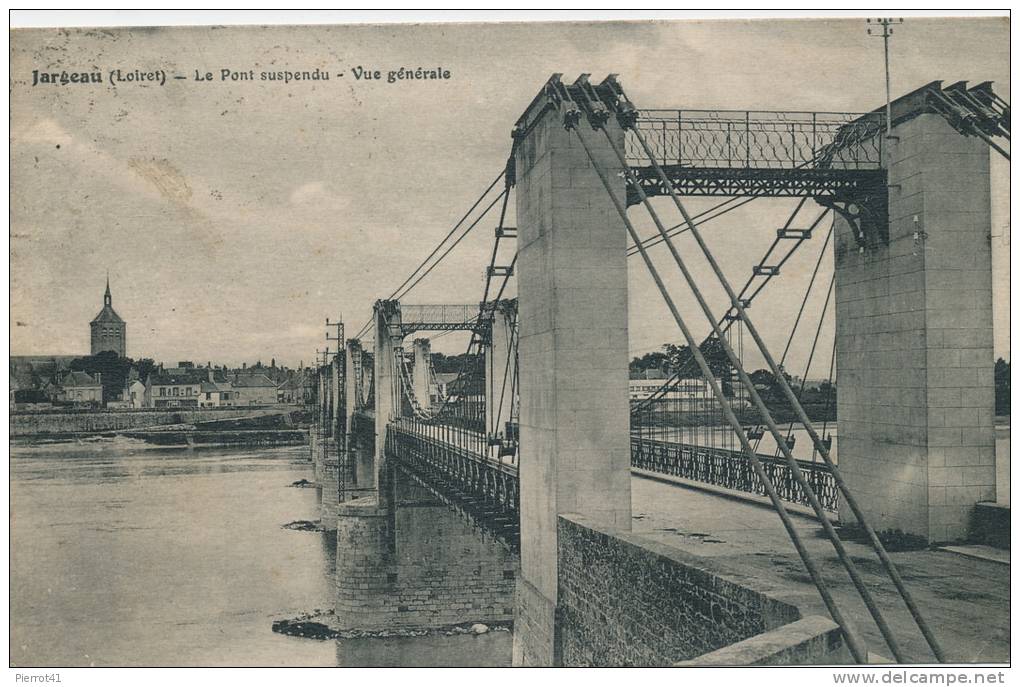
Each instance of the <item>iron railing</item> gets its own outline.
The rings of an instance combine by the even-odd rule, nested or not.
[[[414,332],[423,330],[438,331],[463,330],[472,331],[479,328],[479,304],[433,305],[422,305],[416,304],[408,305],[400,304],[400,323],[402,333],[406,336]]]
[[[730,169],[771,169],[822,168],[873,170],[881,168],[882,137],[877,135],[885,128],[880,116],[869,114],[822,112],[716,111],[700,110],[641,110],[637,125],[660,164],[699,168]],[[635,136],[627,134],[626,155],[631,166],[649,166],[651,162]]]
[[[711,448],[631,436],[631,463],[633,467],[736,490],[761,495],[766,493],[763,484],[752,468],[750,460],[739,451],[720,448]],[[808,501],[801,486],[796,480],[787,462],[783,459],[757,453],[764,470],[781,498],[788,502],[807,505]],[[838,501],[837,487],[828,466],[823,463],[798,461],[798,465],[826,511],[836,512]]]
[[[459,433],[452,433],[453,440],[443,439],[444,427],[406,418],[390,423],[386,435],[386,449],[388,454],[402,465],[452,494],[459,494],[462,502],[470,504],[493,527],[516,529],[519,509],[519,483],[516,463],[490,459],[483,453],[484,447],[481,442],[470,442],[470,448],[460,444]]]

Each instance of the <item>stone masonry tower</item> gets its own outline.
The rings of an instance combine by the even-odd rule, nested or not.
[[[112,307],[112,298],[108,276],[107,281],[103,308],[90,324],[91,334],[91,356],[106,351],[112,351],[120,357],[126,357],[126,324]]]
[[[870,250],[857,247],[852,229],[842,218],[836,222],[836,322],[839,467],[876,531],[897,529],[938,543],[964,538],[974,504],[995,499],[995,471],[989,146],[977,138],[960,135],[944,118],[918,105],[926,88],[892,102],[893,136],[885,141],[883,165],[889,174],[889,241]],[[849,509],[840,506],[840,518],[850,518]]]
[[[575,134],[564,129],[563,113],[550,99],[547,92],[559,81],[556,76],[520,118],[516,131],[517,214],[519,230],[520,500],[521,571],[517,588],[513,658],[515,665],[558,665],[557,623],[558,577],[558,515],[571,512],[616,529],[629,531],[631,523],[628,383],[626,230]],[[589,129],[584,132],[621,198],[625,191],[620,166],[607,142]],[[621,146],[624,132],[612,121],[608,131]]]

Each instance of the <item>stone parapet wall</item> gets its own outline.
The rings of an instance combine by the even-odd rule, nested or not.
[[[838,625],[830,619],[822,616],[810,616],[806,618],[678,664],[679,667],[750,666],[769,666],[821,664],[832,665],[849,664],[851,660]]]
[[[802,617],[795,598],[781,589],[768,589],[752,579],[724,569],[712,563],[637,534],[597,526],[574,514],[559,516],[558,531],[559,570],[557,619],[560,660],[564,666],[665,666],[692,659],[798,621]]]

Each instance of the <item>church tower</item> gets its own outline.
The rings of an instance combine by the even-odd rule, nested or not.
[[[103,308],[90,324],[91,332],[91,352],[92,356],[104,351],[113,351],[120,357],[126,357],[126,323],[114,310],[112,306],[112,298],[108,275]]]

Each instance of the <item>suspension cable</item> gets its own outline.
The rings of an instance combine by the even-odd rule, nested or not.
[[[786,358],[803,314],[821,264],[833,233],[834,224],[829,229],[815,265],[808,285],[783,352],[780,362],[781,367],[785,364]]]
[[[756,199],[754,196],[745,198],[731,197],[695,215],[695,219],[700,219],[702,224],[722,216]],[[645,248],[651,248],[663,242],[662,236],[653,236],[642,241]],[[685,223],[681,223],[669,228],[670,236],[674,236],[684,233],[687,229]],[[636,243],[628,247],[627,255],[630,257],[638,254]]]
[[[572,109],[565,114],[565,126],[576,135],[633,240],[638,244],[641,256],[658,289],[685,338],[704,377],[722,406],[728,422],[737,434],[743,450],[751,462],[754,471],[763,484],[770,499],[832,617],[842,629],[852,654],[859,663],[867,662],[867,650],[833,599],[816,563],[807,550],[774,486],[751,447],[741,424],[734,414],[707,362],[697,345],[694,337],[665,286],[659,273],[643,245],[639,243],[636,230],[627,216],[625,207],[614,193],[604,170],[599,166],[587,142],[575,124],[580,113]],[[569,94],[564,87],[565,99],[572,104]]]
[[[800,387],[797,394],[797,399],[800,404],[802,400],[807,381],[807,376],[813,361],[824,320],[827,311],[833,294],[834,286],[835,276],[834,274],[830,281],[825,301],[820,316],[802,378]],[[795,420],[791,418],[786,436],[788,443],[792,439]],[[778,456],[778,446],[776,453]]]
[[[672,256],[705,316],[712,325],[715,335],[768,427],[787,460],[792,474],[799,484],[832,544],[838,556],[896,659],[903,662],[904,657],[881,612],[859,574],[853,562],[808,481],[801,471],[780,430],[737,357],[727,342],[716,320],[696,281],[676,247],[640,185],[635,183],[629,174],[627,180],[636,191],[670,250]],[[598,126],[624,168],[627,164],[625,156],[603,127]],[[696,227],[691,226],[691,234],[697,236]]]
[[[683,362],[676,364],[676,370],[660,388],[648,398],[636,404],[631,410],[632,414],[639,412],[649,406],[678,384],[690,370],[693,360],[688,356]],[[752,273],[741,290],[740,296],[748,306],[761,292],[770,281],[774,275],[770,274],[766,275],[764,280],[747,298],[743,297],[758,274]],[[781,267],[786,263],[805,239],[799,239],[787,252],[777,265]],[[725,322],[721,322],[724,331],[729,331],[733,324],[739,322],[739,318],[728,317],[732,309],[724,317]],[[809,228],[809,232],[813,230],[830,211],[825,208],[812,223]],[[777,238],[772,243],[758,264],[763,264],[764,260],[770,255],[779,239]],[[785,227],[789,226],[801,206],[797,206],[786,222]],[[710,334],[702,341],[703,346],[714,336]]]
[[[399,300],[403,298],[413,290],[435,267],[439,265],[442,261],[474,228],[486,215],[499,200],[507,194],[506,189],[498,195],[451,245],[437,258],[434,263],[412,283],[401,292],[400,289],[392,294],[389,300]]]
[[[929,646],[940,662],[945,662],[945,657],[939,644],[905,586],[895,565],[889,557],[884,547],[867,520],[830,455],[785,378],[778,370],[778,366],[725,276],[680,199],[675,188],[654,157],[644,137],[631,122],[620,122],[632,131],[650,158],[652,164],[691,231],[693,237],[730,299],[732,307],[736,309],[752,338],[771,369],[801,422],[809,434],[816,449],[828,466],[836,484],[868,538]]]
[[[500,393],[498,409],[493,421],[498,422],[502,415],[504,397],[506,393],[507,378],[510,376],[511,364],[512,358],[516,356],[516,324],[517,314],[515,311],[513,320],[510,324],[507,339],[507,355]]]
[[[397,293],[401,291],[442,247],[453,235],[467,219],[474,210],[504,175],[506,171],[502,171],[493,180],[486,189],[471,206],[468,210],[441,241],[437,245],[402,284],[389,296],[387,300],[393,300]]]
[[[811,277],[789,335],[779,364],[781,369],[785,369],[786,358],[797,331],[808,300],[811,294],[821,262],[826,254],[826,250],[833,234],[834,224],[829,229],[826,238],[814,267]],[[815,338],[808,361],[808,366],[810,366],[821,325],[821,320],[819,320],[819,328],[815,334]],[[792,418],[787,433],[787,442],[791,441],[794,422]],[[756,441],[755,447],[757,451],[762,440],[760,436]],[[778,444],[773,455],[778,457],[779,451]],[[828,304],[828,296],[826,302],[826,308]],[[832,287],[830,283],[830,293]],[[803,382],[801,392],[803,392]]]
[[[479,205],[505,174],[503,169],[493,180],[478,198],[474,202],[468,210],[428,255],[394,291],[386,300],[392,300],[403,296],[422,280],[456,245],[467,233],[466,231],[431,267],[400,296],[397,296],[415,277],[442,248],[445,243],[450,239]],[[368,331],[374,319],[370,317],[353,338],[359,339]],[[477,219],[467,231],[471,230],[478,221]],[[491,209],[491,205],[484,211],[482,216]]]

